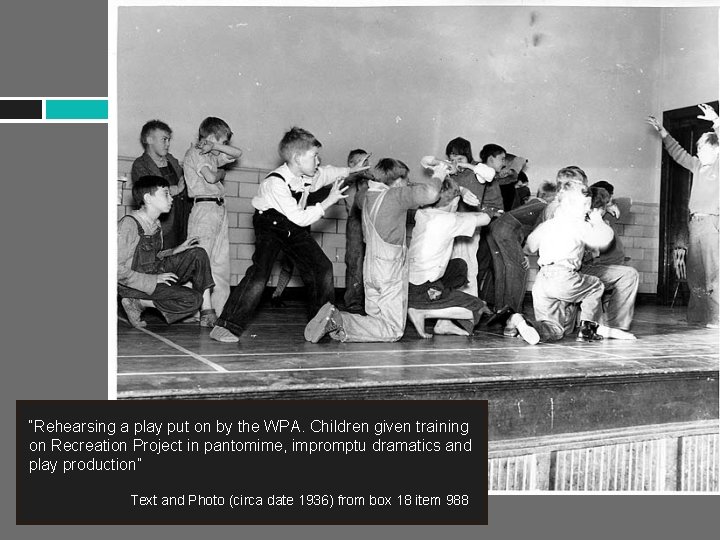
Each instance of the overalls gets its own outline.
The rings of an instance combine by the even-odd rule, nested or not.
[[[385,242],[378,233],[375,227],[378,214],[390,187],[382,185],[369,188],[363,209],[362,219],[364,236],[366,241],[366,251],[363,265],[366,316],[342,312],[343,329],[330,336],[345,342],[396,342],[403,336],[406,322],[408,297],[408,278],[407,249],[404,238],[402,245],[396,245]],[[375,201],[371,204],[372,195],[377,194]]]
[[[149,295],[141,291],[118,284],[118,293],[121,298],[132,298],[152,301],[154,306],[158,309],[169,324],[185,318],[195,313],[202,305],[202,292],[213,285],[209,260],[205,251],[198,247],[160,259],[156,257],[162,247],[162,229],[160,228],[152,235],[145,234],[141,224],[131,216],[126,216],[136,222],[140,239],[135,251],[131,267],[133,271],[149,274],[156,274],[171,272],[178,276],[177,282],[171,285],[158,283],[153,293]],[[188,282],[192,283],[192,288],[181,286]]]

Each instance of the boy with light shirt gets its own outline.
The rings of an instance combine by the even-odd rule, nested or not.
[[[306,227],[322,219],[327,209],[345,197],[344,193],[347,187],[340,188],[340,181],[352,173],[368,169],[364,166],[348,167],[319,166],[319,151],[322,145],[310,132],[296,126],[285,133],[279,145],[279,154],[285,163],[269,174],[259,186],[258,193],[251,202],[256,211],[253,217],[255,236],[255,249],[250,267],[241,281],[234,289],[210,336],[215,340],[229,343],[238,341],[259,303],[276,259],[280,251],[292,260],[308,290],[310,315],[315,314],[325,303],[334,301],[333,265]],[[311,206],[306,206],[309,194],[329,185],[331,189],[326,199]]]
[[[212,304],[211,308],[200,313],[200,326],[212,328],[218,315],[222,310],[229,295],[230,267],[228,221],[227,212],[224,205],[225,189],[223,184],[224,172],[220,168],[234,161],[242,155],[242,150],[229,144],[232,134],[229,125],[220,118],[208,117],[200,124],[197,144],[192,145],[185,154],[183,165],[184,175],[189,197],[193,199],[193,206],[188,221],[188,235],[199,238],[199,245],[207,251],[215,284],[211,296]]]

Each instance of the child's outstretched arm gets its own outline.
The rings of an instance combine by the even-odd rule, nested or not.
[[[692,171],[696,165],[697,158],[695,158],[682,148],[679,143],[675,140],[654,116],[648,116],[645,121],[655,129],[662,139],[663,143],[669,154],[677,163],[688,170]]]

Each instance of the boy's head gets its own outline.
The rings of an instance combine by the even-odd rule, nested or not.
[[[611,196],[609,192],[604,188],[600,187],[590,187],[591,195],[591,209],[600,208],[598,209],[604,210],[611,201]]]
[[[718,141],[718,135],[714,132],[706,132],[698,139],[697,146],[697,156],[702,165],[709,165],[715,162],[720,154],[720,149]]]
[[[348,167],[353,167],[357,165],[362,162],[369,153],[362,149],[354,149],[349,152],[347,159],[347,163]]]
[[[506,152],[504,148],[496,144],[486,144],[481,150],[479,156],[481,162],[491,167],[497,172],[501,171],[505,164]]]
[[[587,187],[588,181],[586,173],[579,167],[575,166],[569,166],[561,169],[557,172],[556,182],[558,191],[562,190],[567,185],[573,185],[577,187]]]
[[[611,198],[612,199],[614,192],[614,186],[608,182],[606,181],[600,181],[596,182],[589,187],[594,188],[602,188],[606,190]]]
[[[435,208],[444,209],[451,211],[455,211],[457,208],[457,204],[459,200],[460,193],[460,189],[456,182],[450,177],[446,177],[443,181],[440,192],[440,197],[433,205]]]
[[[147,175],[141,177],[132,184],[132,194],[134,202],[137,208],[149,207],[152,206],[158,209],[162,213],[168,212],[172,204],[172,198],[169,193],[169,183],[164,177],[151,175]]]
[[[590,189],[586,187],[579,189],[572,185],[567,185],[563,188],[560,188],[557,195],[557,199],[559,203],[559,207],[558,211],[570,216],[578,218],[584,217],[590,209],[592,201]]]
[[[308,131],[298,127],[294,127],[285,133],[279,144],[278,150],[281,157],[286,164],[298,170],[302,174],[308,176],[314,176],[319,165],[320,161],[318,154],[322,144]]]
[[[373,170],[373,174],[374,180],[389,186],[397,185],[401,185],[406,182],[409,173],[409,169],[407,165],[401,161],[391,158],[384,158],[379,160]]]
[[[471,143],[467,140],[461,137],[457,137],[449,142],[446,147],[445,153],[449,160],[456,164],[459,163],[465,163],[469,164],[473,162]]]
[[[557,193],[557,188],[556,184],[548,181],[544,181],[541,185],[537,192],[537,197],[543,200],[548,204],[553,201],[556,197]]]
[[[220,144],[227,144],[231,139],[233,134],[228,124],[222,119],[215,117],[206,117],[199,126],[198,138],[202,141],[207,139]]]
[[[146,152],[153,152],[159,156],[163,156],[167,155],[172,135],[172,130],[165,122],[155,119],[147,122],[142,126],[140,137],[140,141]]]

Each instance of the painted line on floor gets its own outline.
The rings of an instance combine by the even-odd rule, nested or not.
[[[228,370],[220,365],[183,347],[164,337],[144,328],[135,328],[159,340],[184,353],[184,355],[189,356],[203,363],[218,372],[227,372]],[[117,318],[131,324],[127,320],[120,317]]]
[[[504,365],[568,363],[579,363],[596,361],[598,358],[578,358],[574,359],[540,360],[526,360],[483,362],[443,363],[415,364],[375,365],[300,367],[265,369],[255,369],[239,370],[223,369],[223,373],[232,374],[303,372],[346,370],[391,369],[423,368],[438,367],[482,367],[496,365]],[[166,372],[134,372],[118,373],[118,377],[129,376],[154,375],[172,375],[213,374],[213,372],[181,371],[170,371]],[[689,354],[682,356],[675,355],[663,356],[652,356],[632,358],[626,360],[641,360],[670,358],[674,359],[685,358],[697,358],[697,355]]]
[[[203,355],[209,358],[237,357],[258,356],[286,356],[290,355],[297,356],[313,355],[311,356],[328,355],[363,354],[400,354],[423,353],[472,352],[477,352],[517,350],[529,350],[524,346],[516,346],[514,347],[500,347],[466,348],[428,349],[390,350],[392,351],[376,350],[330,350],[308,351],[256,352],[215,353]],[[117,358],[148,358],[172,356],[180,356],[178,355],[167,355],[163,354],[157,355],[147,354],[149,355],[118,355]],[[552,348],[561,349],[567,348],[560,345],[547,345],[542,347],[546,349]]]

